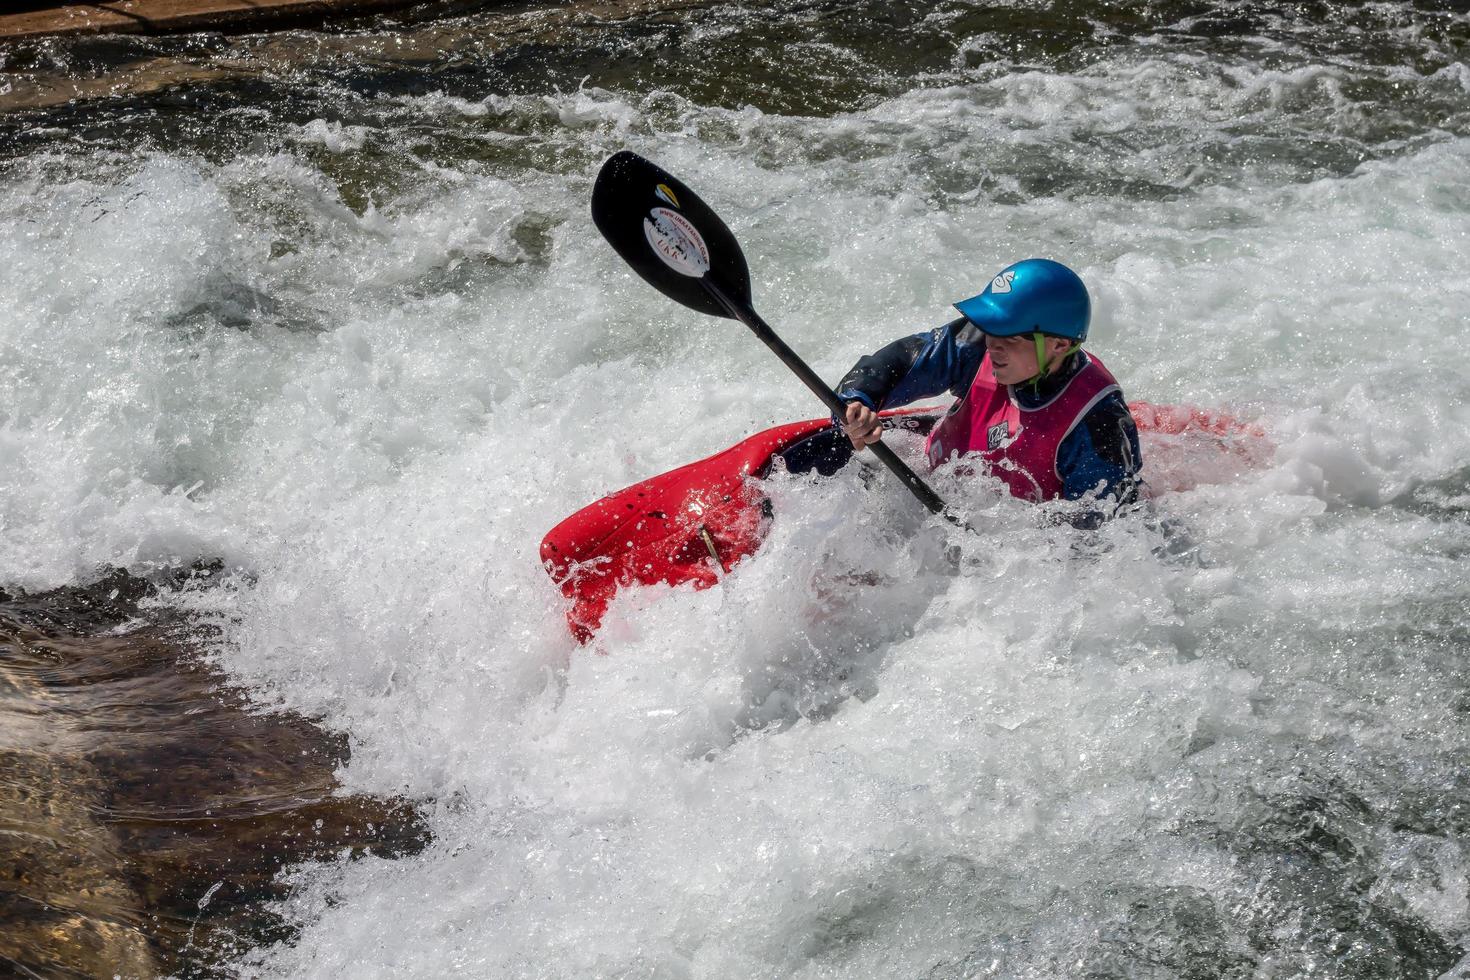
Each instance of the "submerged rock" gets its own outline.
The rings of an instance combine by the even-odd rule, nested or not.
[[[288,864],[334,856],[343,850],[392,856],[420,849],[428,839],[423,823],[407,801],[336,795],[334,772],[348,757],[346,742],[296,715],[260,713],[197,655],[189,624],[176,615],[144,615],[137,602],[158,586],[116,571],[91,586],[31,595],[0,594],[0,960],[17,972],[53,976],[153,977],[166,973],[200,977],[232,949],[282,937],[282,926],[267,906],[286,892],[276,873]]]

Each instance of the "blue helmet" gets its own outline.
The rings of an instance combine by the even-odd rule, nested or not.
[[[1049,259],[1031,258],[1014,263],[995,276],[981,294],[954,304],[956,309],[986,334],[1005,337],[1037,332],[1071,339],[1076,345],[1086,340],[1090,319],[1090,303],[1087,291],[1080,277],[1065,265]]]

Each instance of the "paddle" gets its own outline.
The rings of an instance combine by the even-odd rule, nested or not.
[[[619,151],[605,162],[595,183],[591,203],[593,219],[600,232],[636,273],[669,297],[699,312],[740,320],[756,334],[839,419],[845,416],[846,405],[753,309],[748,268],[741,249],[727,226],[692,190],[658,166],[631,151]],[[959,524],[935,492],[881,441],[869,445],[874,454],[929,510]]]

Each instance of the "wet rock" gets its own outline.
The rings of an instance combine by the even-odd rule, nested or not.
[[[345,741],[296,716],[260,713],[197,656],[197,633],[178,615],[144,612],[139,600],[214,570],[198,566],[149,582],[116,571],[85,587],[0,597],[0,964],[46,976],[208,976],[221,957],[243,946],[282,938],[282,927],[267,905],[284,894],[276,873],[286,865],[351,852],[393,856],[421,848],[428,838],[422,822],[408,802],[338,795],[333,773],[348,757]]]
[[[84,3],[59,1],[21,4],[0,14],[0,37],[15,38],[55,35],[138,33],[150,34],[208,30],[257,30],[288,25],[319,24],[331,19],[356,16],[410,6],[420,0],[108,0]]]

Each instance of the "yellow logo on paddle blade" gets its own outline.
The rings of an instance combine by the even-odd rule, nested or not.
[[[680,208],[681,206],[676,196],[670,187],[660,182],[656,187],[656,195],[663,200],[676,208]]]

